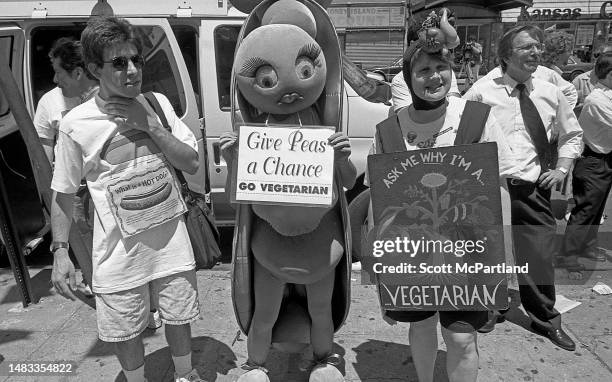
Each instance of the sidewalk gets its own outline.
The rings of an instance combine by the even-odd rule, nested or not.
[[[557,293],[582,304],[563,315],[564,327],[577,342],[577,351],[568,352],[553,345],[546,339],[527,331],[529,319],[516,309],[511,311],[510,322],[499,324],[494,332],[478,336],[481,357],[479,381],[574,381],[607,382],[612,381],[612,295],[600,296],[590,290],[597,280],[612,286],[612,271],[596,271],[584,285],[559,285]],[[97,340],[93,299],[72,302],[52,293],[50,287],[50,270],[48,266],[31,272],[33,287],[37,295],[42,297],[39,303],[23,310],[10,269],[0,269],[0,359],[16,361],[63,360],[75,361],[78,366],[76,377],[14,377],[0,376],[0,381],[124,381],[120,366],[112,352],[112,346]],[[389,326],[380,317],[375,286],[360,285],[360,274],[353,271],[352,300],[350,314],[344,327],[336,334],[334,351],[344,356],[343,370],[347,381],[387,382],[416,381],[415,370],[410,357],[407,324]],[[238,331],[230,298],[229,264],[223,264],[211,271],[199,271],[197,276],[203,317],[192,325],[194,366],[207,381],[235,381],[241,372],[239,367],[246,359],[246,338]],[[146,374],[150,382],[172,381],[173,367],[162,329],[155,331],[148,330],[145,334],[146,358]],[[307,374],[297,370],[301,357],[272,351],[268,364],[272,381],[308,381]],[[447,381],[445,370],[445,351],[443,341],[440,337],[435,381]]]

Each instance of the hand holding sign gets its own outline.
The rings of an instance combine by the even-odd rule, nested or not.
[[[238,138],[238,157],[235,168],[235,182],[232,192],[232,200],[238,202],[259,202],[275,204],[330,206],[332,202],[334,165],[334,152],[343,157],[350,155],[350,145],[346,136],[342,134],[333,134],[331,129],[323,126],[299,127],[301,128],[260,126],[241,126]],[[223,136],[222,145],[229,148],[237,144],[232,135]]]
[[[328,138],[328,142],[332,147],[336,154],[334,159],[337,161],[348,159],[351,153],[351,147],[349,139],[347,135],[341,132],[337,132],[332,135]]]

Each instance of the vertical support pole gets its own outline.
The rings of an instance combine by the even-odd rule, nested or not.
[[[32,303],[35,302],[31,287],[30,278],[26,263],[22,245],[15,227],[5,187],[4,180],[0,172],[0,230],[10,263],[22,300],[23,306],[26,307]]]

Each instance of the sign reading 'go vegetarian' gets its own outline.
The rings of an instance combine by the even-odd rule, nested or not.
[[[269,126],[244,125],[240,127],[237,165],[234,172],[236,177],[232,193],[232,201],[240,203],[255,202],[265,204],[311,205],[316,206],[331,206],[333,193],[334,153],[333,149],[328,143],[328,137],[335,132],[331,127],[313,126],[293,128]]]

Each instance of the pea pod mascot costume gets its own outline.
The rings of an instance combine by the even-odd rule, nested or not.
[[[240,377],[239,382],[269,381],[266,370],[263,366],[272,345],[283,349],[303,347],[310,342],[314,351],[309,381],[345,381],[337,367],[341,357],[332,353],[333,333],[341,327],[349,311],[350,297],[350,231],[347,205],[337,166],[335,167],[332,207],[277,206],[256,204],[238,204],[234,240],[232,298],[238,324],[248,338],[249,359],[243,367],[247,371]],[[341,132],[342,99],[343,89],[341,52],[334,27],[324,7],[330,1],[291,0],[237,1],[232,4],[249,15],[239,35],[232,75],[232,114],[234,130],[239,122],[300,125],[325,125]],[[236,166],[237,159],[232,158],[227,168]]]

